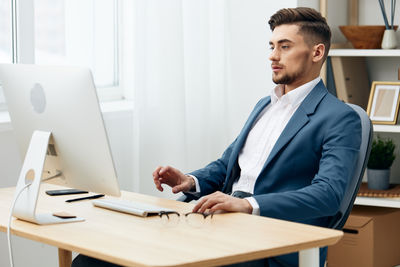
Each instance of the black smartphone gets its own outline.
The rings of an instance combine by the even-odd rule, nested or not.
[[[51,196],[66,195],[75,194],[79,194],[88,193],[88,191],[86,191],[75,189],[63,189],[59,190],[47,190],[46,193],[47,194]]]

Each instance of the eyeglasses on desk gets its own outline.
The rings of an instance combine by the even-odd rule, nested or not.
[[[162,211],[158,213],[158,216],[162,225],[169,226],[174,226],[178,225],[180,221],[184,218],[184,221],[189,225],[195,227],[200,227],[211,221],[213,217],[213,213],[205,213],[191,212],[183,214],[181,214],[175,211]]]

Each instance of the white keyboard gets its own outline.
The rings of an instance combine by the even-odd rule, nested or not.
[[[170,209],[154,205],[144,203],[135,201],[131,201],[118,199],[100,199],[98,200],[93,200],[92,203],[94,206],[108,209],[120,212],[127,213],[139,216],[145,217],[151,215],[157,214],[162,211],[175,211]]]

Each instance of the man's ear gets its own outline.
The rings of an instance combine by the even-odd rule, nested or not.
[[[321,43],[319,43],[313,47],[313,62],[317,63],[318,62],[322,61],[324,57],[325,51],[325,45]]]

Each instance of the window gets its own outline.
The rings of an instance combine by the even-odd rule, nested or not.
[[[0,33],[1,31],[0,38],[0,62],[4,63],[7,62],[11,62],[12,60],[12,36],[11,13],[11,1],[7,0],[0,0]]]
[[[11,0],[0,0],[0,63],[12,63],[12,40],[11,9]],[[1,81],[0,84],[0,110],[5,110],[5,101],[2,88],[1,87]]]
[[[114,92],[113,98],[122,98],[119,88],[118,25],[118,0],[35,0],[34,9],[35,9],[34,22],[35,63],[40,64],[47,64],[58,65],[62,64],[71,65],[76,65],[88,67],[92,70],[93,76],[100,95],[105,95],[104,90],[110,96],[110,91]]]
[[[122,13],[119,6],[123,1],[113,0],[28,0],[20,1],[17,7],[19,16],[17,20],[18,30],[18,52],[18,63],[32,63],[50,65],[71,65],[89,67],[92,71],[100,100],[114,100],[123,98],[123,93],[120,87],[121,81],[120,68],[119,33],[121,24],[118,19]],[[13,63],[12,13],[11,4],[12,0],[0,0],[0,63]],[[0,109],[5,107],[5,99],[0,88]]]

